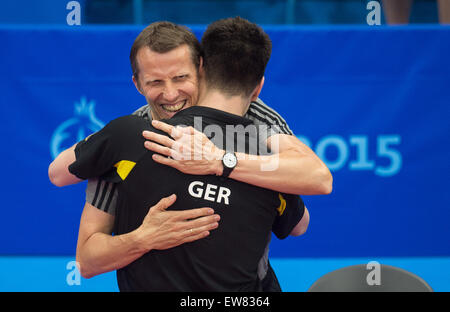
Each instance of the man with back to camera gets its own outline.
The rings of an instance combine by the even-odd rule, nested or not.
[[[278,175],[283,182],[293,181],[294,183],[301,184],[297,189],[301,188],[303,193],[324,193],[322,185],[326,185],[316,177],[326,177],[326,174],[321,174],[319,170],[317,170],[318,166],[314,167],[311,162],[309,163],[303,163],[303,167],[298,160],[293,167],[289,170],[296,179],[290,179],[288,178],[280,172]],[[145,61],[146,61],[144,53],[139,53],[140,58],[132,58],[130,54],[130,59],[132,63],[134,76],[133,79],[139,91],[145,95],[152,109],[152,113],[153,117],[166,114],[168,112],[163,109],[164,105],[158,105],[158,99],[152,99],[151,91],[147,89],[156,90],[157,86],[152,85],[148,87],[147,84],[164,84],[165,82],[157,81],[159,82],[153,81],[149,82],[145,80],[148,72]],[[93,205],[97,205],[101,209],[107,210],[106,209],[115,205],[115,197],[111,197],[110,195],[116,193],[112,191],[111,183],[107,183],[104,181],[93,187],[90,186],[96,184],[90,182],[88,186],[88,192],[90,188],[92,190],[87,193],[87,201],[85,209],[90,208],[94,208]],[[206,231],[202,232],[197,231],[193,234],[188,232],[177,232],[176,230],[169,233],[161,232],[157,236],[153,236],[155,241],[155,248],[163,249],[171,247],[184,242],[201,238],[207,233]],[[250,106],[247,116],[257,121],[257,118],[262,118],[266,117],[265,123],[274,122],[271,118],[277,119],[282,117],[275,116],[276,113],[271,113],[269,109],[264,106],[258,98],[256,105],[254,101]],[[136,40],[135,44],[139,41],[139,37],[149,37],[149,32],[153,32],[155,34],[162,33],[161,29],[173,27],[164,22],[162,23],[155,23],[150,26],[158,26],[159,30],[155,27],[147,32],[144,30]],[[196,77],[192,72],[188,70],[188,77],[176,77],[173,79],[179,86],[182,82],[189,84],[192,79],[195,81]],[[188,106],[191,102],[195,102],[195,95],[193,91],[189,91],[189,86],[183,88],[183,94],[187,100],[184,105]],[[196,49],[191,44],[190,49],[191,54],[188,59],[198,70],[198,53],[195,53]],[[265,177],[260,179],[260,181],[265,181],[272,186],[280,187],[284,186],[269,179],[277,176],[277,172],[272,172],[269,178]],[[305,168],[310,168],[311,174],[300,174],[294,169]],[[244,165],[244,161],[240,161],[230,177],[231,179],[238,172],[239,168]],[[174,88],[170,89],[164,100],[169,101]],[[109,262],[107,267],[101,269],[106,270],[111,269],[115,264]],[[141,116],[148,117],[148,110],[141,110]],[[281,130],[285,129],[288,126],[283,124],[279,126]],[[143,49],[138,46],[134,51],[141,52]],[[141,47],[145,47],[148,43],[141,43]],[[92,211],[93,214],[98,213],[102,213],[102,211]],[[182,218],[176,222],[182,222],[187,223]],[[163,224],[154,224],[155,228]],[[167,110],[173,109],[169,104]],[[261,112],[267,112],[267,115],[262,115]],[[186,94],[194,94],[191,96],[186,96]],[[106,216],[106,218],[114,218],[111,216]],[[312,178],[312,174],[316,174],[316,176]],[[155,216],[158,211],[154,210]],[[93,239],[95,238],[90,236],[89,239]],[[157,233],[157,231],[152,231],[153,233]],[[174,238],[175,234],[180,234],[175,237]],[[156,44],[160,44],[160,42],[156,42]],[[159,52],[163,53],[166,51],[161,51]],[[139,67],[137,65],[139,59]],[[280,164],[282,158],[280,156]],[[329,175],[329,171],[325,168]],[[108,211],[113,214],[115,212]],[[152,47],[152,50],[157,48]],[[194,90],[196,88],[190,88]],[[95,239],[98,239],[97,235]]]
[[[214,175],[200,176],[185,175],[172,168],[162,166],[152,161],[152,154],[143,147],[143,139],[135,134],[153,128],[143,119],[127,115],[112,122],[99,132],[77,145],[76,151],[77,161],[70,166],[70,171],[82,178],[101,175],[107,172],[111,180],[120,177],[116,234],[137,243],[135,251],[144,255],[117,272],[120,290],[262,290],[257,275],[258,262],[263,254],[276,214],[276,208],[280,208],[284,200],[278,193]],[[198,106],[188,108],[166,122],[173,124],[193,125],[193,116],[202,116],[204,125],[216,124],[225,129],[225,125],[248,125],[252,122],[241,117],[252,99],[256,99],[262,87],[264,70],[270,55],[271,45],[267,35],[257,26],[239,18],[218,21],[210,25],[203,38],[205,53],[204,63],[205,79],[204,90],[200,94]],[[181,209],[181,204],[189,206],[210,205],[221,215],[221,227],[205,239],[163,251],[153,250],[147,253],[140,240],[141,229],[146,220],[148,204],[177,191],[179,201],[170,208]],[[293,215],[289,218],[290,224],[279,224],[279,228],[274,228],[274,233],[289,233],[301,219],[303,212],[299,196],[292,196],[298,200],[297,210],[288,207]],[[245,136],[238,136],[238,143],[244,144]],[[152,179],[146,174],[150,169],[156,178]],[[232,168],[222,170],[224,175],[229,174]],[[234,59],[240,59],[238,63],[229,66]],[[238,240],[242,243],[237,246],[233,243]],[[114,165],[115,171],[109,171]],[[216,140],[224,139],[216,136]],[[231,158],[233,153],[227,153]],[[248,71],[249,67],[255,70]]]

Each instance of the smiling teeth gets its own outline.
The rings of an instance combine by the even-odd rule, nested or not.
[[[162,105],[161,105],[164,110],[171,112],[175,112],[180,110],[185,105],[186,101],[183,101],[176,104],[168,105],[170,104]]]

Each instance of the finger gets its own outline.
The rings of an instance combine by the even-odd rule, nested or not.
[[[163,131],[172,136],[172,131],[173,133],[174,126],[168,124],[160,121],[154,120],[152,120],[152,126],[159,130]]]
[[[171,156],[171,149],[165,146],[149,141],[145,141],[144,144],[145,148],[149,150],[157,153],[163,155],[167,156]]]
[[[173,204],[176,200],[176,195],[174,194],[171,195],[163,198],[155,205],[150,208],[151,209],[162,210],[160,211],[165,210]]]
[[[174,220],[177,221],[185,221],[205,216],[209,216],[214,214],[214,210],[213,209],[208,207],[203,207],[205,208],[198,208],[180,211],[173,211],[174,213]]]
[[[215,223],[206,225],[201,227],[189,229],[190,230],[185,231],[185,237],[181,239],[183,244],[184,243],[191,242],[205,237],[209,235],[210,235],[210,231],[211,231],[218,228],[218,224],[217,222]]]
[[[208,232],[212,230],[217,229],[219,225],[218,222],[214,222],[216,223],[210,223],[206,225],[200,226],[202,227],[191,228],[184,231],[183,234],[186,237],[191,236],[195,236],[203,232]]]
[[[203,231],[198,234],[194,235],[191,235],[184,237],[181,241],[180,240],[178,245],[191,242],[207,237],[211,233],[208,231]]]
[[[181,127],[174,127],[170,134],[174,139],[178,139],[184,135],[186,135],[181,131]]]
[[[192,231],[188,231],[192,234],[190,235],[196,235],[199,233],[205,232],[207,231],[211,231],[218,228],[219,227],[219,223],[217,222],[213,222],[215,223],[209,223],[205,225],[198,227],[192,228]]]
[[[220,216],[216,214],[213,215],[200,217],[192,220],[190,220],[185,222],[183,226],[184,229],[189,230],[193,229],[194,230],[198,232],[197,229],[201,229],[204,228],[204,230],[208,230],[215,229],[218,225],[219,220],[220,222]]]
[[[162,156],[157,154],[153,154],[152,157],[152,159],[156,162],[164,165],[169,166],[178,170],[178,164],[177,160]]]
[[[165,135],[164,135],[149,131],[143,131],[142,135],[148,140],[155,142],[167,147],[171,148],[173,144],[175,141],[171,138]]]

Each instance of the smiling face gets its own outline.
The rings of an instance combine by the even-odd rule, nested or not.
[[[193,63],[190,50],[187,45],[182,45],[166,53],[158,53],[153,51],[147,47],[140,48],[136,55],[137,65],[139,68],[138,78],[133,76],[133,82],[140,93],[144,95],[151,109],[153,119],[163,119],[170,118],[179,111],[196,104],[198,99],[198,73],[197,69]]]

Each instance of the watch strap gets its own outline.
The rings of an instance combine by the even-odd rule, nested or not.
[[[231,173],[235,167],[230,168],[230,167],[225,166],[224,161],[223,163],[223,158],[227,153],[231,153],[227,151],[226,151],[223,156],[222,159],[223,171],[221,176],[224,178],[228,178],[228,177]],[[235,153],[233,151],[234,156],[236,157]]]

